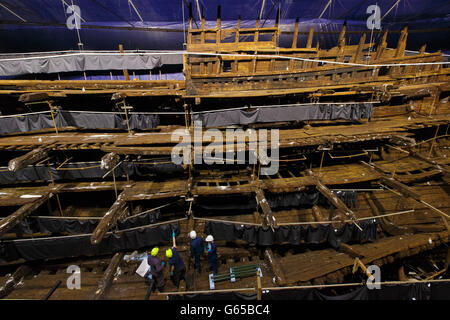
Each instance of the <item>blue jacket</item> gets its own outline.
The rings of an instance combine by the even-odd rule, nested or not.
[[[217,251],[216,244],[214,243],[208,243],[206,247],[207,247],[208,255],[208,261],[210,261],[215,262],[213,261],[217,260]]]
[[[172,252],[173,254],[171,258],[169,258],[169,265],[174,266],[174,271],[177,271],[184,267],[184,264],[176,249],[177,248],[172,248]]]
[[[203,254],[204,250],[204,247],[203,240],[201,237],[197,237],[197,238],[191,241],[190,251],[191,253],[191,257],[195,256],[199,256]]]

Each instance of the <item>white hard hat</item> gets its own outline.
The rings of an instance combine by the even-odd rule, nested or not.
[[[193,230],[189,233],[189,235],[191,239],[195,239],[197,236],[196,232]]]
[[[208,235],[205,240],[208,242],[210,242],[214,241],[214,239],[212,235]]]

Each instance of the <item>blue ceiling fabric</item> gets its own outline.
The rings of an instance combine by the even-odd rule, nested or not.
[[[0,34],[1,52],[15,52],[77,49],[78,37],[76,30],[69,30],[65,24],[72,14],[67,12],[67,6],[73,4],[80,7],[81,24],[80,37],[85,49],[97,50],[104,49],[108,50],[117,49],[120,42],[127,49],[183,49],[183,12],[186,25],[188,16],[188,0],[166,0],[162,6],[160,1],[136,0],[42,0],[38,1],[30,0],[2,0],[0,8]],[[357,43],[360,34],[350,34],[354,31],[368,31],[366,21],[371,14],[366,12],[369,5],[377,3],[381,10],[381,30],[388,29],[397,32],[387,39],[389,46],[394,46],[398,38],[398,31],[407,24],[410,30],[408,41],[408,49],[416,50],[425,42],[431,50],[449,50],[447,35],[450,25],[450,2],[443,0],[426,1],[412,0],[360,0],[319,0],[315,1],[303,0],[273,0],[265,2],[261,25],[272,26],[276,16],[278,5],[281,9],[281,29],[285,32],[292,32],[295,18],[300,18],[300,32],[305,32],[313,25],[316,31],[338,32],[344,21],[347,21],[350,42]],[[216,26],[217,5],[221,5],[222,26],[227,27],[236,26],[237,17],[241,15],[243,27],[254,25],[256,18],[260,15],[262,0],[199,0],[200,10],[206,16],[207,26]],[[321,34],[320,39],[320,47],[325,48],[335,45],[338,34]],[[194,0],[192,6],[195,23],[199,25],[198,10]],[[292,33],[281,37],[280,45],[290,44]],[[299,44],[304,44],[305,39],[301,36]],[[380,33],[375,33],[376,40]]]

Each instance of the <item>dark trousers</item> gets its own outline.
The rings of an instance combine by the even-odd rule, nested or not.
[[[195,261],[194,265],[194,269],[200,268],[200,256],[202,255],[195,255],[194,257]]]
[[[187,278],[186,271],[186,267],[184,266],[181,268],[173,272],[172,280],[175,286],[178,288],[180,284],[180,281],[183,280],[186,282],[186,288],[189,289],[190,285]]]
[[[146,275],[144,279],[145,279],[145,283],[150,286],[154,285],[153,286],[152,291],[156,291],[156,287],[161,293],[164,292],[165,285],[164,276],[158,278],[158,277],[153,276],[153,279],[151,279]]]
[[[209,269],[211,272],[212,270],[214,274],[217,274],[218,272],[217,259],[210,259],[208,261],[209,265]]]

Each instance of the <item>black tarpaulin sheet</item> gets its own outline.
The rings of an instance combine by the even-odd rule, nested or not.
[[[237,292],[229,292],[227,293],[221,293],[203,294],[181,295],[168,295],[169,300],[193,300],[191,301],[200,300],[241,300],[248,301],[257,300],[257,294],[245,294]]]
[[[52,178],[50,176],[48,167],[44,165],[36,166],[29,166],[16,172],[4,170],[0,170],[0,184],[10,184],[22,181],[51,181],[53,177],[53,181],[84,179],[91,179],[102,178],[108,171],[100,168],[100,162],[91,162],[87,163],[69,163],[64,165],[62,170],[57,170],[56,167],[51,167]],[[141,164],[137,162],[129,162],[123,161],[115,170],[116,177],[126,177],[127,173],[129,177],[138,176],[144,176],[156,174],[164,174],[168,175],[176,173],[183,173],[184,171],[182,166],[174,164],[161,163],[147,164]]]
[[[200,121],[204,127],[219,127],[233,125],[244,125],[256,123],[266,123],[271,122],[294,121],[319,120],[335,120],[339,119],[352,120],[371,118],[373,113],[373,105],[369,103],[356,103],[354,104],[322,104],[303,106],[286,106],[262,107],[252,111],[238,110],[227,110],[212,112],[198,113],[194,114],[194,121]]]
[[[328,200],[322,196],[319,192],[314,189],[304,191],[279,194],[272,194],[266,193],[266,198],[269,204],[272,209],[279,208],[300,208],[311,207],[319,203],[325,205],[329,205]],[[233,210],[247,210],[254,209],[257,205],[256,201],[254,197],[250,197],[244,201],[235,197],[236,201],[230,201],[230,196],[225,197],[210,197],[203,199],[198,199],[195,206],[202,210],[206,214],[210,212]],[[357,201],[357,192],[353,191],[331,191],[335,194],[350,208],[356,207]]]
[[[90,242],[90,234],[86,235],[57,237],[53,238],[19,240],[5,241],[0,243],[0,262],[8,262],[23,258],[27,261],[69,257],[88,256],[109,254],[124,250],[133,250],[156,245],[160,243],[172,241],[172,229],[178,235],[181,227],[177,223],[150,227],[144,227],[137,229],[125,230],[114,233],[108,233],[98,245],[92,245]]]
[[[359,242],[364,241],[373,241],[377,239],[377,228],[378,224],[376,220],[368,220],[364,221],[359,221],[358,225],[362,228],[362,232],[353,224],[346,224],[338,229],[334,229],[331,224],[324,225],[320,224],[315,226],[309,225],[291,225],[281,226],[272,231],[272,229],[263,227],[222,222],[205,222],[204,233],[213,235],[215,239],[230,241],[242,240],[250,244],[268,246],[276,244],[289,243],[293,245],[298,245],[302,243],[315,244],[327,242],[333,247],[337,248],[341,242],[347,243],[353,241]]]
[[[389,285],[382,285],[380,289],[369,289],[365,286],[358,287],[353,289],[349,292],[344,294],[332,296],[324,294],[322,290],[315,288],[278,290],[263,290],[262,296],[262,300],[294,300],[298,301],[303,300],[340,300],[344,301],[349,300],[450,300],[450,282],[440,282],[438,283],[417,283]],[[169,300],[215,300],[219,299],[238,300],[248,300],[250,296],[238,293],[214,293],[212,294],[180,295],[177,296],[169,295]]]
[[[20,222],[11,232],[21,235],[23,234],[42,233],[58,233],[81,234],[93,233],[100,220],[101,219],[78,219],[42,217],[29,217]],[[117,226],[118,230],[123,230],[155,223],[160,219],[160,210],[155,210],[155,211],[129,218],[123,221],[118,221]]]
[[[313,290],[312,293],[314,296],[312,300],[368,300],[368,292],[369,290],[366,285],[356,289],[351,291],[351,292],[341,295],[335,296],[331,296],[323,294],[320,290]]]
[[[55,118],[55,122],[58,128],[69,127],[74,127],[86,129],[115,129],[128,130],[125,114],[111,113],[67,111],[59,111],[54,114]],[[10,116],[0,117],[0,135],[7,134],[25,132],[50,128],[54,128],[54,124],[50,113],[36,113],[34,114],[27,114],[19,116]],[[141,114],[133,113],[129,115],[130,130],[140,130],[153,129],[159,125],[159,116],[155,114]]]
[[[382,285],[380,289],[375,289],[369,290],[369,299],[372,300],[428,300],[432,294],[431,284],[423,283],[418,283],[416,284],[402,284],[386,285]],[[447,299],[450,299],[448,296]]]
[[[368,300],[368,293],[369,289],[365,286],[351,290],[350,292],[345,294],[333,296],[326,295],[320,290],[315,288],[305,289],[271,290],[264,291],[261,299],[266,300]]]
[[[450,300],[450,284],[447,282],[434,282],[436,283],[431,283],[431,294],[430,299],[433,300]]]
[[[112,53],[108,54],[106,53],[98,54],[86,52],[68,52],[59,54],[45,55],[32,55],[26,58],[10,59],[0,59],[0,76],[6,76],[26,74],[51,73],[102,70],[121,70],[125,69],[134,70],[147,70],[169,64],[178,65],[183,63],[182,54],[178,53],[166,54],[145,52],[120,55]]]

